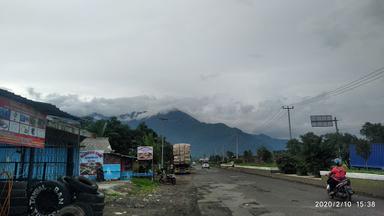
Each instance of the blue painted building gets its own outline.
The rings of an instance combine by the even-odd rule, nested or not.
[[[18,104],[26,105],[35,111],[40,113],[46,116],[45,122],[44,143],[42,148],[37,148],[25,145],[22,143],[16,143],[10,144],[0,140],[0,172],[5,171],[11,173],[16,180],[21,180],[34,179],[43,180],[56,179],[61,176],[66,175],[79,175],[79,143],[89,134],[84,131],[80,130],[80,123],[78,118],[62,111],[52,104],[43,103],[30,100],[14,94],[10,92],[0,89],[0,97],[9,100]],[[6,134],[2,132],[3,141]]]

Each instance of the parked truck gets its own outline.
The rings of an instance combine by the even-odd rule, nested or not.
[[[190,173],[191,165],[191,148],[190,144],[182,143],[178,143],[180,144],[174,144],[173,147],[173,162],[174,170],[175,174],[181,174]]]

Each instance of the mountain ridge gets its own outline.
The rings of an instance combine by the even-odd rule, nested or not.
[[[192,154],[195,156],[201,156],[215,154],[221,155],[223,152],[228,151],[236,152],[236,140],[238,140],[239,145],[239,154],[242,154],[244,150],[251,150],[254,154],[258,148],[264,146],[271,150],[281,150],[285,148],[286,140],[274,138],[264,134],[253,134],[245,132],[238,128],[229,126],[223,123],[206,123],[200,121],[188,114],[177,109],[166,112],[144,116],[148,111],[135,112],[119,115],[117,117],[121,122],[135,129],[139,124],[143,122],[159,134],[164,136],[172,143],[190,143],[192,147]],[[97,113],[93,113],[87,116],[96,118],[95,120],[105,117],[102,119],[108,119],[111,118]]]

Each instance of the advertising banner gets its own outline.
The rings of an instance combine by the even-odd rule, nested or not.
[[[21,146],[31,147],[44,148],[45,141],[46,121],[46,116],[27,105],[20,103],[14,101],[0,96],[0,143]]]
[[[138,153],[138,157],[137,155],[138,160],[152,160],[153,158],[153,147],[151,146],[139,146],[137,151]]]
[[[103,155],[104,151],[100,150],[90,150],[86,151],[80,151],[80,175],[87,176],[89,177],[90,176],[96,177],[96,172],[99,167],[102,167],[103,163]]]

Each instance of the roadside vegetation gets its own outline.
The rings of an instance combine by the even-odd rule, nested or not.
[[[225,159],[218,155],[212,155],[209,160],[219,163],[226,163],[233,161],[238,165],[268,167],[278,167],[282,173],[291,174],[320,176],[320,170],[329,170],[334,165],[333,160],[337,157],[341,157],[348,172],[353,172],[379,174],[384,175],[384,170],[367,169],[367,161],[371,153],[371,143],[384,143],[384,126],[379,123],[374,124],[367,122],[362,127],[360,133],[365,138],[359,138],[353,135],[346,133],[331,133],[319,136],[311,132],[302,135],[297,139],[292,139],[287,142],[286,151],[272,152],[263,146],[255,150],[256,154],[255,156],[251,150],[247,150],[236,160],[233,152],[227,152]],[[349,150],[350,144],[355,144],[357,154],[365,160],[366,168],[350,168],[349,159]]]
[[[145,178],[133,178],[131,182],[132,182],[132,187],[131,194],[146,194],[151,193],[156,190],[156,189],[159,185],[157,181],[152,181],[151,179]]]

